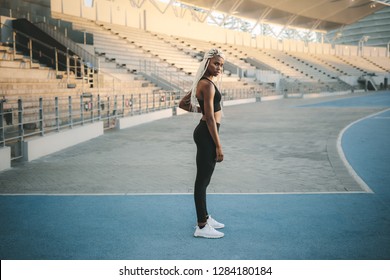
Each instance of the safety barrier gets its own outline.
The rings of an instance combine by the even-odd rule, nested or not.
[[[0,147],[11,147],[11,160],[23,159],[25,156],[24,143],[31,139],[69,130],[81,126],[101,121],[104,129],[122,128],[168,116],[166,111],[170,109],[172,114],[184,92],[170,92],[158,90],[152,93],[142,93],[136,94],[126,93],[114,95],[86,93],[67,97],[59,96],[51,97],[27,98],[15,100],[0,99]],[[223,100],[250,98],[254,99],[259,94],[252,90],[239,90],[223,93]],[[158,114],[149,114],[154,112],[162,112]],[[127,118],[121,122],[117,120]],[[128,120],[136,116],[133,120]]]

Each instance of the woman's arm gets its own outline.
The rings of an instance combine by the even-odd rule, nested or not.
[[[180,108],[189,112],[196,112],[200,113],[201,111],[200,107],[198,105],[194,111],[191,102],[191,91],[185,95],[180,101],[179,104],[179,108]]]
[[[209,131],[216,146],[216,161],[219,162],[223,161],[223,154],[222,147],[219,136],[216,122],[214,112],[214,101],[215,89],[213,84],[204,80],[199,82],[198,86],[203,96],[204,104],[204,118],[207,124]]]

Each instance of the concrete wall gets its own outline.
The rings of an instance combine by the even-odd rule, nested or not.
[[[128,117],[117,119],[116,128],[119,129],[123,129],[132,127],[138,125],[150,122],[161,119],[172,117],[173,113],[172,114],[172,109],[165,109],[167,110],[163,110],[150,113],[146,114]]]
[[[1,148],[0,149],[0,171],[2,171],[11,168],[11,148],[9,147],[3,147]]]
[[[360,77],[356,76],[339,76],[339,79],[348,84],[351,86],[358,86],[358,78]]]
[[[245,99],[231,100],[223,101],[223,105],[224,107],[227,106],[241,105],[242,104],[254,103],[256,102],[256,98],[247,98],[249,99]]]
[[[24,160],[31,161],[50,154],[81,143],[97,137],[103,135],[104,131],[103,126],[103,122],[97,122],[95,123],[89,124],[62,131],[57,133],[53,133],[46,136],[29,139],[24,142]]]

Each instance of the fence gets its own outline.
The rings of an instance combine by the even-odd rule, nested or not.
[[[74,78],[82,80],[82,87],[93,87],[93,84],[100,82],[94,78],[99,78],[99,75],[93,75],[99,72],[96,66],[99,60],[95,57],[82,52],[86,56],[87,60],[79,57],[67,48],[66,51],[62,51],[57,48],[47,44],[24,33],[16,30],[7,24],[0,23],[0,27],[8,30],[11,38],[12,49],[12,58],[15,59],[23,54],[26,62],[30,63],[30,67],[32,67],[34,63],[45,63],[53,68],[57,77],[59,78],[66,73],[66,81],[70,87],[69,81],[70,83],[69,77],[74,75]]]
[[[41,62],[53,67],[56,71],[56,76],[61,71],[65,70],[69,76],[70,72],[72,72],[79,78],[83,78],[85,74],[85,69],[88,69],[77,55],[70,54],[68,50],[65,52],[60,50],[30,36],[19,31],[14,30],[12,34],[13,34],[13,44],[14,58],[19,50],[24,53],[26,53],[31,63],[35,60],[39,60]]]
[[[50,25],[43,22],[38,22],[34,24],[43,31],[59,42],[63,45],[68,47],[71,51],[77,54],[82,59],[85,64],[89,65],[94,68],[97,69],[99,68],[99,61],[97,57],[93,54],[89,52],[81,47],[76,43],[61,33],[56,30],[56,28]]]
[[[0,147],[8,146],[11,147],[11,159],[15,160],[23,157],[23,143],[27,138],[41,136],[51,133],[58,132],[78,126],[103,120],[105,129],[110,129],[115,127],[117,119],[175,107],[180,99],[184,94],[184,92],[177,92],[157,91],[152,93],[135,94],[127,93],[114,95],[108,94],[93,94],[87,93],[65,97],[43,98],[30,98],[20,99],[13,101],[4,99],[0,100]],[[256,97],[257,93],[252,90],[231,90],[223,93],[223,100],[250,98]]]

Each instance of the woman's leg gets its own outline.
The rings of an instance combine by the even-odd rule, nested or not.
[[[194,195],[195,202],[197,215],[198,223],[206,223],[208,215],[207,209],[206,196],[206,191],[211,179],[215,166],[215,161],[212,162],[204,160],[204,158],[201,154],[199,157],[199,152],[198,150],[197,161],[197,174],[195,182]],[[204,153],[201,149],[200,154]]]
[[[194,132],[194,139],[196,143],[197,147],[197,154],[196,158],[197,172],[195,183],[194,193],[194,197],[196,209],[198,224],[202,225],[206,223],[208,214],[207,210],[206,197],[206,190],[210,182],[215,166],[216,150],[215,145],[208,130],[206,123],[201,121],[197,127]]]

